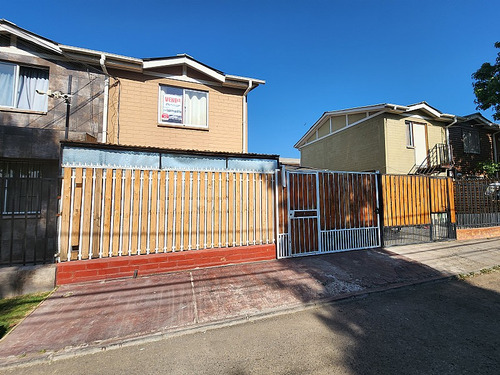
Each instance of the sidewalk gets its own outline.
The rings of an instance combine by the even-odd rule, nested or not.
[[[434,280],[460,273],[467,273],[500,265],[500,239],[495,239],[437,243],[392,247],[388,249],[365,250],[196,270],[140,278],[62,286],[33,313],[0,342],[0,367],[17,363],[63,357],[77,353],[95,351],[144,340],[154,340],[180,332],[196,330],[262,316],[300,309],[319,303],[387,289]]]

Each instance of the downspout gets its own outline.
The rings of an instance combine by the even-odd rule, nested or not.
[[[247,148],[248,139],[247,141],[248,135],[248,110],[247,95],[253,88],[253,81],[249,80],[248,86],[243,95],[243,128],[242,147],[243,153],[248,153],[248,146]]]
[[[107,143],[108,129],[107,131],[108,123],[108,115],[109,81],[109,75],[107,69],[105,65],[106,57],[104,54],[101,54],[100,65],[102,69],[105,74],[104,97],[103,115],[102,138],[102,143]]]

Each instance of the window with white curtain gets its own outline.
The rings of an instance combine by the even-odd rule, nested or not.
[[[36,111],[46,112],[48,101],[47,95],[38,94],[36,90],[47,92],[49,84],[49,71],[46,69],[24,66],[4,62],[0,62],[0,107],[5,107]]]
[[[204,128],[208,127],[208,92],[181,88],[170,86],[160,85],[159,104],[159,123],[164,124],[198,127]]]

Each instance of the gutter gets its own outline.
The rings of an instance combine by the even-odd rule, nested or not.
[[[455,115],[454,118],[453,122],[448,125],[445,126],[446,137],[446,141],[448,145],[450,145],[449,136],[449,129],[450,127],[458,122],[458,119]]]
[[[99,62],[102,69],[106,76],[105,76],[104,99],[103,116],[102,139],[102,143],[107,143],[108,133],[107,126],[108,128],[108,111],[109,89],[109,74],[105,65],[106,60],[106,56],[103,52]]]

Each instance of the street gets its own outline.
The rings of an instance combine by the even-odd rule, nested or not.
[[[174,337],[138,345],[31,366],[0,371],[3,374],[161,374],[449,374],[477,373],[484,374],[497,374],[500,363],[500,272],[496,271],[461,280],[448,280],[423,284],[385,292],[367,295],[301,311],[227,327]]]

